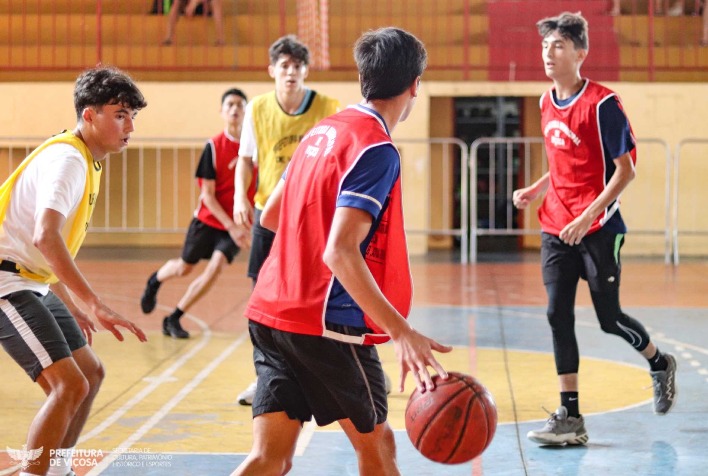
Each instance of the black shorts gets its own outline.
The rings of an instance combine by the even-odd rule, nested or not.
[[[87,341],[77,323],[62,301],[50,291],[46,296],[39,296],[31,291],[18,291],[0,298],[0,341],[5,351],[23,368],[34,382],[43,370],[53,363],[70,356],[72,352],[86,345]]]
[[[579,278],[586,280],[592,291],[601,292],[617,289],[619,285],[621,271],[620,250],[624,242],[624,235],[600,229],[599,231],[584,237],[579,245],[571,246],[562,242],[559,237],[542,232],[542,246],[541,251],[543,280],[545,284],[561,281],[573,281],[577,282]]]
[[[261,210],[254,209],[254,222],[252,230],[252,242],[249,259],[248,272],[248,277],[255,279],[258,277],[260,270],[269,254],[276,234],[260,225]]]
[[[189,264],[195,264],[202,260],[209,260],[215,250],[219,250],[227,259],[230,264],[241,249],[236,245],[227,231],[217,229],[206,224],[195,218],[194,218],[190,224],[186,237],[182,253],[182,260]]]
[[[373,431],[376,425],[386,422],[388,409],[384,375],[375,346],[365,346],[345,343],[322,337],[284,332],[250,321],[249,330],[254,349],[254,361],[258,379],[252,410],[254,417],[267,413],[284,411],[292,420],[309,421],[313,415],[318,425],[323,426],[341,419],[350,419],[359,432],[366,433]],[[334,330],[341,333],[360,335],[368,330],[337,326]]]

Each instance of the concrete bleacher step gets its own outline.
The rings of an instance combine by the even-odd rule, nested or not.
[[[647,15],[649,12],[649,1],[625,0],[620,0],[620,9],[621,15]],[[684,0],[684,15],[699,15],[700,6],[699,3],[694,0]],[[656,14],[656,5],[654,5],[655,13],[658,19],[663,15]],[[671,6],[677,3],[673,0],[669,2]]]
[[[93,16],[78,14],[28,14],[23,17],[15,15],[0,14],[0,24],[7,27],[0,29],[0,44],[25,45],[84,45],[97,43],[99,27]],[[160,44],[166,32],[166,21],[164,17],[105,14],[100,25],[101,42],[105,44],[138,46]],[[297,32],[297,19],[289,16],[283,24],[278,16],[265,16],[237,15],[224,18],[224,29],[228,44],[251,45],[268,45],[282,33],[281,27],[285,27],[285,32]],[[397,26],[407,29],[415,34],[428,46],[462,44],[465,33],[464,23],[465,18],[459,15],[442,15],[424,23],[414,17],[406,17],[397,22]],[[369,16],[358,25],[352,25],[350,17],[334,15],[330,17],[330,32],[340,32],[329,36],[330,46],[352,45],[362,30],[390,25],[387,16]],[[215,39],[214,22],[209,18],[181,18],[176,27],[175,45],[213,44]],[[477,15],[469,17],[468,35],[476,44],[485,41],[488,32],[486,17]]]
[[[263,71],[268,61],[267,48],[280,34],[297,32],[296,1],[224,0],[224,18],[227,46],[214,47],[216,36],[213,19],[202,16],[179,19],[173,46],[160,46],[166,32],[167,18],[163,15],[149,15],[153,0],[102,0],[100,26],[97,20],[98,0],[19,0],[0,3],[0,55],[6,64],[4,72],[31,71],[38,74],[54,71],[69,71],[86,67],[100,61],[147,73],[167,74],[171,70],[178,76],[187,72]],[[374,28],[395,25],[410,30],[425,43],[429,53],[429,69],[425,77],[443,79],[485,79],[483,68],[490,61],[487,47],[488,27],[485,0],[444,0],[420,2],[415,0],[384,2],[377,0],[337,0],[329,3],[331,75],[342,80],[342,74],[353,71],[352,47],[361,32]],[[461,65],[466,57],[475,65],[463,71]],[[472,42],[466,50],[462,47],[466,38]]]
[[[363,0],[336,0],[329,2],[329,14],[334,15],[347,15],[351,17],[359,17],[371,14],[387,14],[397,17],[408,15],[420,16],[422,18],[448,13],[463,14],[467,2],[471,14],[485,14],[486,0],[443,0],[420,2],[411,0],[404,2],[399,1]],[[96,14],[98,7],[98,0],[11,0],[0,2],[0,14],[44,14],[49,13],[64,14]],[[245,14],[278,14],[281,10],[281,2],[272,0],[223,0],[224,15]],[[132,14],[136,15],[147,14],[152,10],[154,0],[102,0],[100,8],[104,14]],[[296,15],[296,0],[289,0],[284,3],[285,15]]]
[[[686,45],[697,43],[700,38],[702,25],[701,17],[691,16],[667,17],[650,17],[646,15],[634,15],[632,16],[619,16],[614,19],[615,28],[621,45],[640,46],[646,46],[651,42],[650,31],[653,20],[653,40],[656,46]]]
[[[97,58],[97,50],[93,47],[57,46],[50,48],[39,46],[24,46],[16,47],[0,46],[0,58],[10,58],[14,64],[30,68],[47,68],[55,65],[66,66],[70,69],[79,69],[95,64],[98,60],[124,68],[139,70],[182,69],[186,68],[203,69],[213,68],[217,69],[230,68],[261,71],[268,67],[268,46],[253,47],[239,46],[185,46],[181,47],[152,45],[137,48],[126,46],[105,45],[101,51],[101,57]],[[429,58],[429,69],[433,70],[449,67],[460,68],[465,53],[462,46],[434,46],[428,48]],[[333,68],[354,68],[351,47],[331,47],[330,60]],[[478,64],[486,64],[488,60],[487,48],[481,47],[471,47],[468,51],[469,56]]]

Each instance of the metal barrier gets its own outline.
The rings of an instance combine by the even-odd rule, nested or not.
[[[131,146],[119,154],[114,154],[104,162],[99,203],[94,211],[90,227],[92,233],[178,233],[186,230],[198,202],[199,193],[194,181],[194,174],[205,140],[192,138],[179,139],[139,138],[131,140]],[[421,140],[397,140],[404,161],[414,160],[413,156],[424,158],[425,164],[422,179],[427,181],[427,206],[424,228],[406,230],[412,234],[424,234],[428,236],[457,236],[461,243],[461,262],[467,262],[468,238],[468,150],[465,142],[452,138],[432,138]],[[5,164],[8,176],[34,148],[43,142],[43,138],[0,138],[0,168]],[[440,165],[439,190],[434,187],[431,171],[433,162]],[[452,199],[459,187],[461,214],[454,218]],[[431,202],[439,203],[442,213],[433,220]],[[459,159],[459,182],[455,177],[455,163]],[[415,189],[404,184],[404,193],[416,193]],[[459,220],[459,226],[452,226],[455,219]]]
[[[428,209],[426,213],[426,227],[422,229],[407,229],[406,232],[412,234],[424,234],[430,236],[456,236],[460,238],[461,262],[468,263],[468,240],[469,232],[468,228],[469,206],[468,192],[469,162],[467,145],[459,139],[453,138],[431,138],[418,140],[411,139],[395,140],[395,144],[401,148],[402,159],[405,163],[407,157],[406,150],[406,145],[427,145],[427,179]],[[429,205],[434,202],[433,178],[431,162],[439,159],[441,166],[440,194],[436,196],[442,208],[441,227],[432,227],[432,213]],[[455,194],[455,188],[459,185],[460,206],[459,227],[453,225],[454,218],[452,215],[454,211],[452,200]],[[455,180],[453,171],[455,161],[459,158],[460,163],[459,168],[459,183]],[[440,156],[436,156],[432,148],[436,145],[441,146]],[[404,193],[406,193],[405,174],[404,175]]]
[[[696,168],[692,175],[682,178],[680,174],[683,162],[685,168],[685,161],[690,159],[685,149],[691,145],[697,145],[703,148],[696,157],[705,165],[706,148],[708,144],[708,139],[687,138],[677,143],[674,159],[673,190],[673,224],[672,228],[673,240],[673,256],[674,264],[678,264],[680,259],[679,248],[679,236],[697,236],[708,235],[708,219],[702,205],[705,200],[705,173],[701,173],[700,167]],[[685,216],[689,217],[685,220],[694,223],[693,229],[685,229],[679,219]],[[701,253],[706,254],[706,249],[704,245]],[[684,208],[680,208],[680,204],[686,204]],[[695,193],[695,197],[690,196]]]
[[[517,236],[538,234],[540,230],[518,225],[512,200],[513,189],[532,185],[532,176],[539,177],[547,171],[546,153],[542,137],[524,137],[522,138],[479,138],[470,145],[470,169],[472,178],[482,179],[481,184],[487,188],[488,206],[485,214],[480,213],[478,203],[486,201],[480,199],[479,182],[470,188],[470,262],[477,262],[478,236]],[[633,233],[648,235],[664,235],[664,256],[666,264],[671,262],[671,155],[669,146],[661,139],[637,139],[638,146],[649,145],[657,145],[663,147],[665,154],[665,167],[662,178],[664,189],[663,197],[664,221],[663,226],[638,229],[631,228]],[[484,147],[489,152],[486,160],[479,156]],[[653,198],[650,189],[644,194],[643,201]],[[487,173],[480,174],[480,170]]]
[[[513,190],[518,187],[531,185],[532,150],[541,155],[538,162],[543,168],[537,176],[542,175],[546,170],[545,149],[542,137],[526,137],[522,138],[479,138],[470,145],[470,172],[472,185],[470,189],[470,262],[476,263],[478,253],[478,236],[509,236],[531,234],[537,234],[538,230],[515,227],[513,223],[515,218],[512,197]],[[480,196],[479,192],[480,184],[485,190],[488,203],[486,223],[480,219],[479,200]],[[484,147],[488,147],[488,158],[484,163],[485,167],[480,167],[480,150]],[[521,184],[515,184],[513,178],[516,172],[523,171],[524,179]],[[505,200],[500,209],[497,199],[500,195]],[[481,176],[483,181],[481,183],[477,181]],[[486,174],[479,173],[486,170]]]

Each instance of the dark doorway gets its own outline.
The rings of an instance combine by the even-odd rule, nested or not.
[[[469,145],[477,139],[484,137],[517,137],[521,135],[521,122],[523,97],[467,97],[455,99],[455,136]],[[485,228],[506,228],[508,220],[507,209],[509,192],[506,178],[508,167],[504,150],[501,146],[494,154],[490,148],[480,148],[476,163],[476,175],[470,178],[470,187],[477,187],[477,226]],[[478,241],[478,251],[483,252],[487,251],[494,252],[515,251],[519,250],[519,239],[514,236],[481,236]],[[518,150],[515,149],[512,163],[513,171],[512,183],[517,183],[518,165]],[[455,216],[459,216],[459,195],[455,202]],[[490,156],[494,161],[494,166],[490,167]],[[512,227],[516,227],[516,220],[513,219]],[[460,182],[457,176],[455,184]]]

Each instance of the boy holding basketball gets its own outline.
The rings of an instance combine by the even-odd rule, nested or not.
[[[566,12],[556,17],[542,19],[537,24],[542,40],[542,57],[547,76],[553,81],[553,88],[541,97],[541,122],[550,170],[531,186],[514,191],[513,200],[516,207],[523,209],[534,199],[546,192],[539,214],[542,230],[542,271],[549,302],[547,314],[553,337],[556,370],[559,376],[561,405],[542,429],[528,432],[528,437],[537,443],[550,445],[583,444],[589,439],[579,410],[578,381],[579,353],[574,327],[574,304],[579,278],[587,280],[595,310],[603,331],[623,338],[648,360],[654,388],[654,413],[665,414],[671,410],[676,396],[676,359],[670,354],[660,352],[641,323],[622,312],[619,301],[620,265],[619,252],[627,230],[619,211],[619,196],[635,175],[636,147],[630,125],[617,94],[601,85],[580,76],[580,68],[588,53],[587,21],[580,15]]]
[[[234,475],[285,474],[290,469],[301,425],[314,416],[319,426],[338,421],[355,448],[361,475],[397,475],[394,435],[387,421],[387,404],[384,376],[374,344],[392,338],[401,369],[400,389],[409,370],[420,390],[432,391],[434,386],[427,367],[431,366],[446,379],[447,375],[431,351],[448,352],[452,350],[415,331],[404,319],[410,309],[412,288],[403,223],[400,181],[400,157],[391,140],[389,132],[409,115],[416,98],[427,55],[422,43],[410,34],[395,27],[364,33],[354,48],[364,100],[320,122],[306,134],[261,214],[261,225],[277,232],[269,257],[264,264],[246,310],[258,378],[253,407],[254,444],[246,460],[235,470]]]

